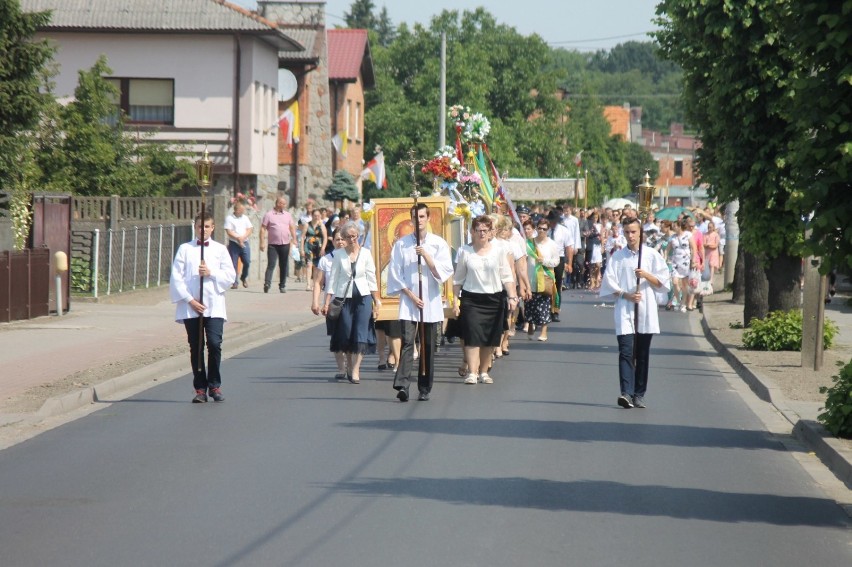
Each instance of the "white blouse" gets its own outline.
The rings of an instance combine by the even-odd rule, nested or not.
[[[456,268],[453,279],[455,285],[461,285],[463,290],[474,293],[484,293],[491,294],[499,292],[504,288],[504,284],[514,282],[510,267],[508,263],[506,249],[502,246],[496,246],[492,244],[488,252],[483,255],[478,254],[471,245],[465,245],[461,247]]]

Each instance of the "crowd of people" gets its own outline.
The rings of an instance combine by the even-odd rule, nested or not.
[[[462,357],[458,372],[465,385],[493,384],[492,365],[511,352],[511,342],[519,333],[532,341],[547,342],[549,325],[560,322],[561,290],[582,288],[626,304],[616,313],[626,312],[630,303],[641,305],[647,317],[632,327],[635,338],[621,340],[628,323],[616,319],[620,356],[621,407],[644,407],[648,360],[634,353],[648,351],[651,335],[660,331],[656,318],[657,305],[685,312],[694,310],[700,293],[698,281],[708,280],[723,267],[724,222],[714,209],[684,211],[677,219],[657,221],[652,211],[641,224],[632,206],[616,209],[527,206],[471,219],[466,242],[455,250],[442,238],[428,230],[429,208],[422,203],[411,210],[414,232],[395,241],[387,269],[386,294],[400,297],[398,320],[377,321],[381,304],[379,279],[359,209],[337,213],[310,205],[300,214],[286,211],[287,199],[279,198],[261,222],[260,250],[269,249],[263,292],[268,292],[277,264],[280,292],[286,291],[288,257],[295,261],[296,275],[312,293],[311,312],[326,317],[326,328],[337,369],[334,379],[359,384],[364,357],[378,352],[378,371],[395,371],[394,388],[400,401],[409,401],[409,386],[416,381],[419,401],[429,400],[434,380],[434,355],[439,345],[460,341]],[[186,324],[189,342],[197,341],[200,328],[187,321],[210,310],[186,292],[202,275],[217,282],[222,277],[203,262],[176,266],[172,278],[179,281],[172,299],[178,304],[178,319]],[[247,286],[251,226],[238,203],[226,220],[229,287]],[[208,371],[195,361],[193,367],[196,385],[202,386],[215,376],[211,390],[197,386],[195,401],[223,400],[217,369]],[[641,240],[649,251],[641,266],[632,260]],[[627,289],[625,282],[633,277],[648,283],[642,292]],[[208,235],[207,221],[198,225],[197,249]],[[453,292],[449,300],[443,295],[443,284],[451,279]],[[213,286],[210,294],[218,303],[224,290]],[[209,347],[221,342],[221,331],[219,335],[208,337]],[[623,366],[631,366],[631,378],[627,380]],[[197,347],[192,350],[193,361],[200,360]],[[218,366],[218,355],[206,366]],[[636,358],[627,364],[627,350]]]

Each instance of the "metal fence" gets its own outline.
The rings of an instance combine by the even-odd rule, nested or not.
[[[114,229],[72,230],[71,281],[72,292],[95,297],[137,289],[155,287],[168,283],[174,255],[179,244],[190,239],[192,232],[192,224],[154,225]]]

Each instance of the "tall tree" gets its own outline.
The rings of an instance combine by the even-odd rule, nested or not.
[[[351,5],[348,13],[344,12],[343,18],[348,28],[359,29],[375,30],[377,21],[374,12],[374,4],[372,0],[354,0]]]
[[[780,46],[779,14],[789,7],[791,0],[751,0],[747,2],[706,2],[702,0],[662,0],[657,9],[661,31],[655,34],[666,57],[680,64],[684,72],[686,109],[691,120],[700,130],[702,146],[697,155],[698,167],[702,180],[711,184],[713,193],[723,202],[739,198],[740,206],[738,217],[743,228],[740,245],[763,261],[769,283],[768,306],[770,311],[794,308],[800,304],[799,278],[800,258],[790,251],[801,241],[801,221],[798,213],[790,208],[793,188],[789,163],[781,158],[799,135],[788,120],[790,95],[789,79],[796,67]]]
[[[375,23],[375,28],[378,44],[384,47],[388,46],[392,43],[396,36],[396,30],[390,17],[386,6],[383,6]]]
[[[45,40],[37,41],[33,38],[37,29],[49,22],[49,13],[22,13],[18,0],[0,0],[0,193],[10,194],[8,206],[13,223],[17,247],[22,248],[26,236],[30,215],[28,206],[29,192],[33,190],[39,174],[35,159],[33,133],[39,122],[42,110],[50,101],[50,96],[40,91],[47,75],[46,67],[54,51]]]
[[[798,187],[793,196],[794,206],[806,215],[813,213],[807,253],[823,257],[823,270],[852,268],[852,190],[852,86],[852,17],[852,0],[813,0],[782,11],[783,25],[781,37],[789,39],[784,45],[792,58],[798,58],[801,66],[792,83],[794,96],[790,117],[796,131],[806,132],[807,136],[795,137],[788,154]]]

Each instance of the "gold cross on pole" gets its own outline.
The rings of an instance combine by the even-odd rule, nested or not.
[[[405,160],[400,160],[398,164],[408,167],[410,170],[411,179],[413,190],[410,196],[416,200],[420,195],[416,178],[415,167],[424,163],[428,160],[420,159],[416,159],[415,149],[410,149],[408,153],[409,159]]]

